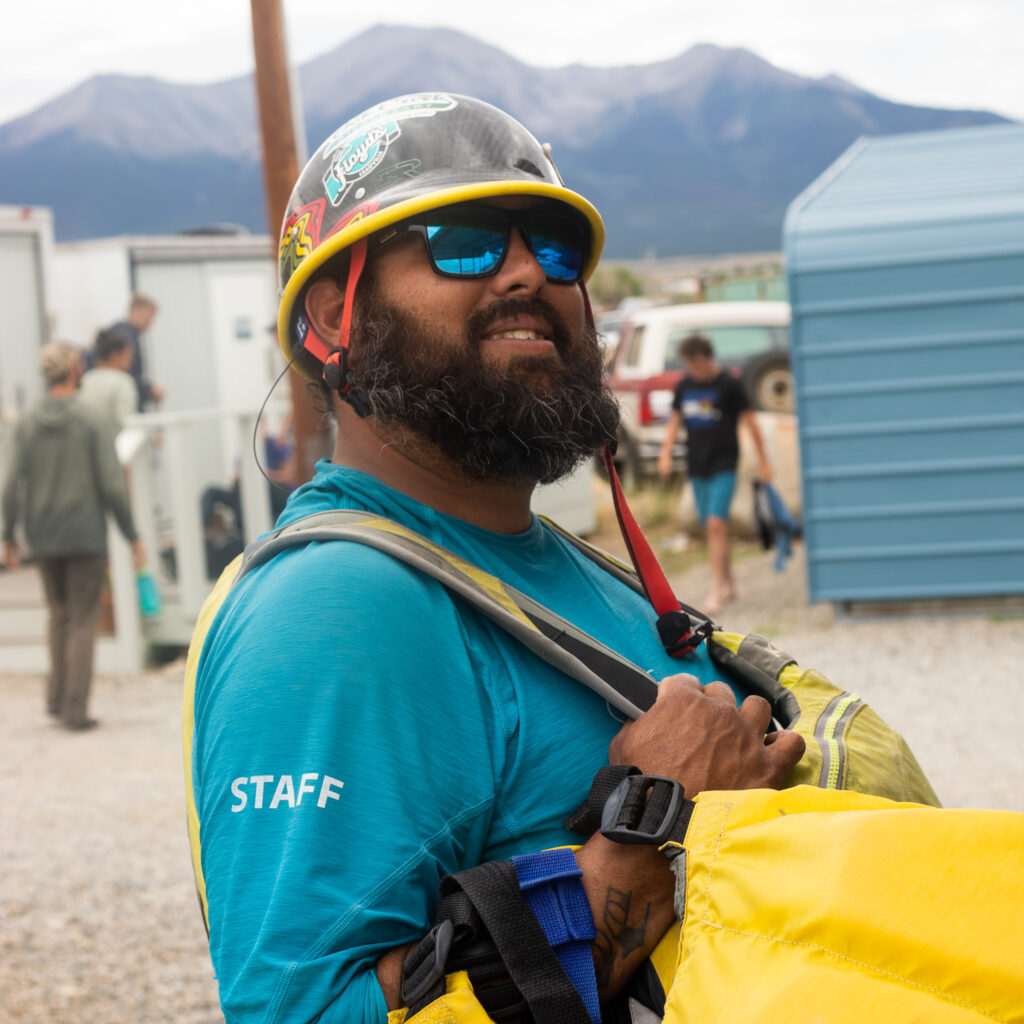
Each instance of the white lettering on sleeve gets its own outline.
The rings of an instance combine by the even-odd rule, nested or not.
[[[291,775],[282,775],[270,804],[270,809],[274,809],[283,801],[287,802],[290,808],[295,806],[295,799],[293,781]]]
[[[239,812],[243,810],[247,803],[247,795],[242,788],[248,781],[248,777],[238,777],[231,784],[231,793],[239,802],[231,806],[231,812]]]
[[[264,785],[268,782],[273,782],[274,775],[263,775],[261,776],[254,776],[250,778],[250,783],[256,784],[256,791],[254,803],[254,807],[258,809],[263,807],[263,797]]]
[[[325,807],[328,799],[340,800],[340,794],[332,791],[332,787],[336,786],[339,791],[344,785],[343,781],[337,779],[324,774],[323,779],[317,804],[317,806],[321,808]]]
[[[296,801],[296,805],[301,804],[303,794],[307,792],[311,793],[315,792],[316,787],[310,784],[310,780],[315,780],[319,777],[319,773],[302,773],[300,780],[300,785],[297,792]]]

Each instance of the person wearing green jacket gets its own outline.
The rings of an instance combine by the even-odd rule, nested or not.
[[[82,402],[77,392],[84,366],[77,348],[63,343],[50,343],[40,351],[40,367],[47,383],[47,395],[19,421],[3,493],[4,562],[10,570],[20,567],[22,552],[14,530],[22,522],[27,544],[38,565],[49,610],[50,673],[47,690],[47,710],[70,730],[86,730],[99,724],[87,714],[101,591],[106,565],[107,512],[111,513],[125,538],[131,543],[135,568],[144,566],[146,554],[133,522],[125,475],[116,454],[112,427],[103,416]]]

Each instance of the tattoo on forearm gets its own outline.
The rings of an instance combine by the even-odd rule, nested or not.
[[[632,953],[644,946],[651,909],[651,903],[646,904],[642,919],[631,923],[630,915],[633,899],[633,892],[624,892],[608,886],[601,924],[596,927],[596,937],[593,943],[597,983],[600,990],[610,985],[616,962],[616,949],[623,962]]]

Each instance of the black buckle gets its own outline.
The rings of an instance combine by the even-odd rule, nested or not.
[[[338,392],[339,396],[351,406],[361,418],[366,418],[371,412],[369,401],[364,391],[357,384],[352,370],[348,366],[349,352],[347,348],[336,347],[331,349],[323,365],[322,378],[327,387]]]
[[[433,928],[407,957],[403,970],[401,1001],[412,1013],[414,1008],[439,981],[443,981],[454,934],[454,926],[451,920],[445,919]]]
[[[677,780],[659,776],[629,775],[619,783],[606,802],[601,821],[601,834],[612,841],[625,844],[662,845],[673,836],[685,799],[683,786]],[[656,822],[645,822],[648,810],[667,797],[667,808]],[[664,793],[664,787],[669,787],[669,794]]]
[[[692,652],[712,634],[714,627],[710,620],[697,618],[694,613],[681,608],[670,610],[659,616],[656,625],[660,640],[667,653],[673,657]]]

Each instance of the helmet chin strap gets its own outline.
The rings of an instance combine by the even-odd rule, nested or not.
[[[649,543],[631,511],[614,464],[615,445],[609,443],[602,451],[602,458],[610,484],[619,528],[634,567],[650,603],[658,615],[657,628],[663,646],[672,657],[680,658],[692,653],[713,631],[714,625],[703,613],[680,602],[674,593]],[[584,302],[586,323],[591,327],[596,327],[590,300],[585,284],[581,281],[580,286]]]
[[[350,345],[352,318],[356,289],[365,265],[367,253],[367,238],[361,238],[352,244],[350,251],[350,264],[346,283],[342,316],[337,345],[328,351],[323,359],[322,381],[332,390],[336,390],[343,401],[347,402],[361,418],[368,416],[371,410],[366,394],[357,384],[353,373],[348,364]]]

